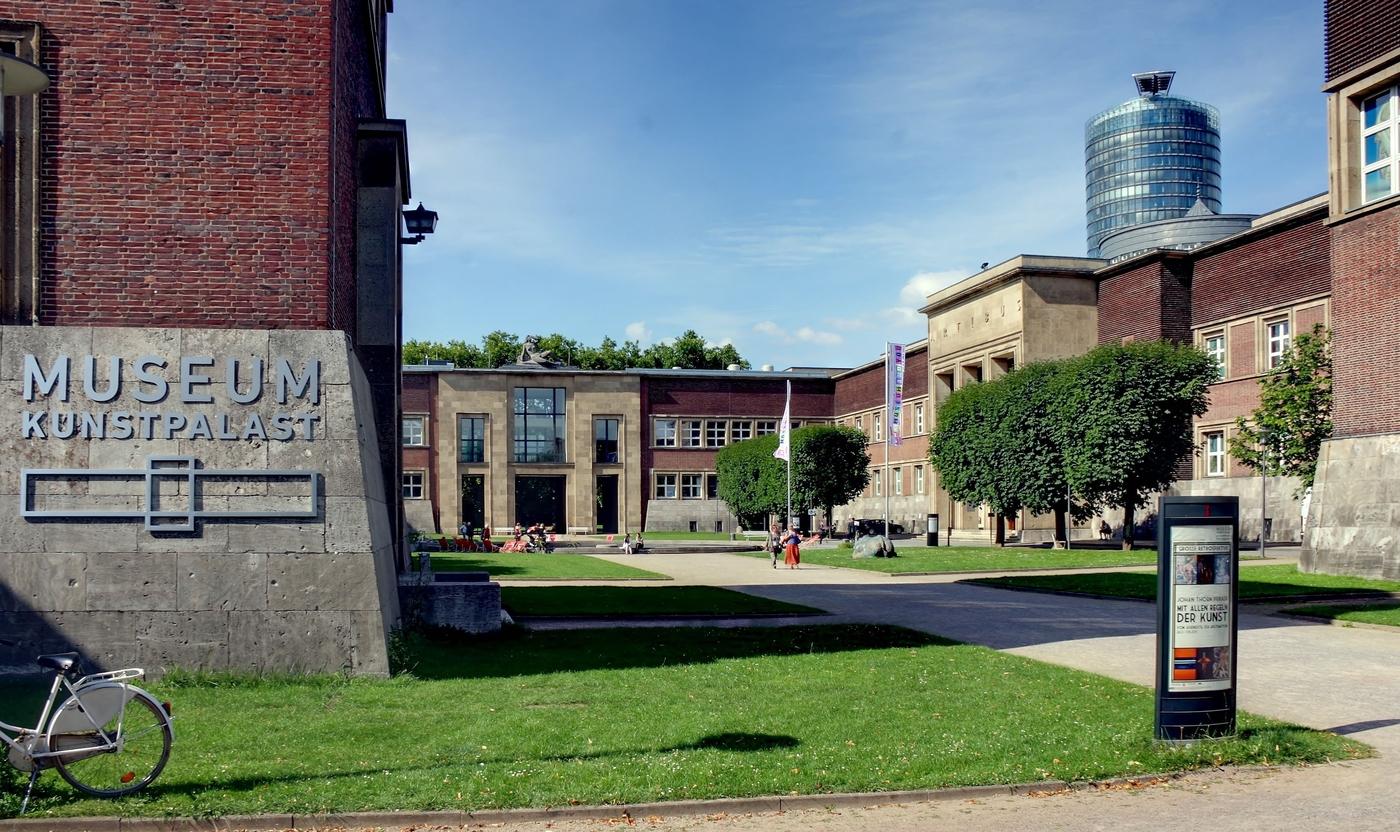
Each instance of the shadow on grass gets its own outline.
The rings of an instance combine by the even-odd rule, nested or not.
[[[833,625],[739,629],[699,628],[633,628],[538,631],[511,628],[489,637],[470,637],[443,631],[409,637],[407,670],[417,678],[427,680],[512,677],[543,674],[662,667],[749,658],[895,648],[952,645],[956,642],[898,627],[875,625]]]

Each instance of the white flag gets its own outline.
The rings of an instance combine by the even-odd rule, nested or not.
[[[786,460],[790,460],[790,445],[791,423],[790,415],[791,393],[791,384],[790,379],[787,383],[787,396],[784,410],[779,430],[779,444],[774,453],[775,458]]]

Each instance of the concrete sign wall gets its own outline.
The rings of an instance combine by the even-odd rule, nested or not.
[[[77,648],[95,663],[265,670],[387,672],[385,633],[398,620],[389,507],[385,504],[368,385],[343,335],[338,332],[0,327],[0,460],[0,629],[25,643],[21,649],[0,648],[0,672],[29,672],[34,653]]]

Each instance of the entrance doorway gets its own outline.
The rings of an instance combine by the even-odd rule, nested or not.
[[[516,522],[526,527],[538,523],[553,527],[559,533],[566,532],[565,515],[565,488],[566,478],[562,476],[517,476],[515,480],[515,494]]]
[[[474,529],[480,530],[485,527],[484,494],[484,475],[462,475],[461,480],[461,522],[470,524]]]
[[[619,530],[618,516],[619,512],[618,497],[618,475],[599,475],[597,479],[596,493],[597,523],[596,532],[604,534],[616,534]]]

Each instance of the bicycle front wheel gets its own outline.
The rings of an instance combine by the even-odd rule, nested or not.
[[[132,687],[125,703],[111,709],[116,713],[102,714],[101,734],[94,728],[84,731],[67,731],[50,737],[50,750],[71,752],[53,758],[60,775],[78,791],[100,797],[119,797],[134,793],[146,787],[158,777],[168,760],[173,737],[170,719],[160,704],[144,691]],[[66,701],[55,715],[53,724],[73,725],[75,716],[82,720],[79,696]]]

